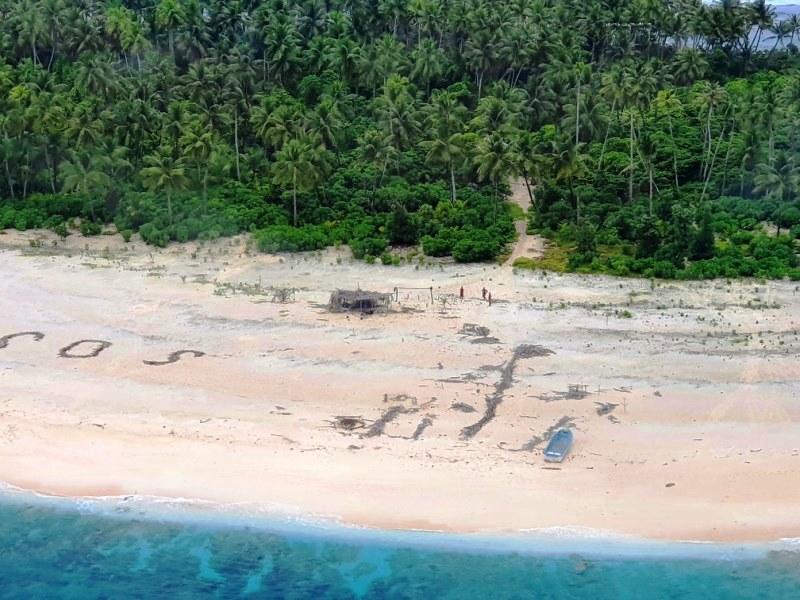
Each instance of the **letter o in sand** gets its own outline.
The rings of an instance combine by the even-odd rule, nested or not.
[[[102,351],[112,346],[112,343],[104,340],[94,340],[88,339],[86,340],[79,340],[61,349],[58,353],[59,357],[70,358],[90,358],[98,356]],[[93,344],[96,346],[91,350],[84,354],[76,354],[71,351],[83,344]]]

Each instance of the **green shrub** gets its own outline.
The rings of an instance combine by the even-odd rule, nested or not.
[[[175,232],[175,239],[179,242],[185,243],[185,242],[189,241],[190,237],[190,232],[187,226],[183,224],[179,224],[174,228]]]
[[[456,261],[461,262],[477,262],[491,260],[499,254],[500,250],[500,246],[497,241],[489,232],[475,229],[471,229],[464,232],[462,237],[453,247],[452,254]]]
[[[161,247],[165,247],[169,241],[169,234],[164,230],[159,229],[151,223],[146,223],[140,228],[139,232],[142,238],[146,243]]]
[[[67,228],[66,223],[62,221],[62,222],[56,224],[51,227],[52,231],[56,234],[63,239],[69,235],[69,232]]]
[[[81,222],[80,228],[80,232],[85,236],[94,236],[99,235],[102,231],[102,224],[91,221],[85,220]]]
[[[298,228],[287,225],[275,225],[259,231],[254,234],[259,249],[263,252],[291,252],[317,250],[327,247],[330,241],[324,226],[316,225],[308,225]]]
[[[369,238],[351,240],[350,245],[354,257],[358,259],[364,258],[368,256],[374,257],[379,256],[385,251],[388,245],[388,239],[377,237],[367,237]]]

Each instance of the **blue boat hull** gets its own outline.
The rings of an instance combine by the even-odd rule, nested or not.
[[[544,451],[544,459],[548,462],[562,462],[569,452],[573,441],[573,435],[571,431],[563,428],[554,434]]]

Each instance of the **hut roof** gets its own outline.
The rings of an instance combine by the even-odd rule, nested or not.
[[[388,308],[392,298],[392,293],[375,292],[364,290],[336,290],[331,294],[330,303],[330,308],[335,311],[340,310],[356,310],[369,311],[380,308]]]
[[[336,290],[332,295],[332,299],[336,298],[342,301],[349,302],[353,302],[361,300],[383,300],[390,299],[393,295],[390,293],[386,293],[363,290]]]

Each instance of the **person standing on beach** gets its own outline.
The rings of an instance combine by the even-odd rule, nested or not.
[[[488,305],[491,306],[492,304],[492,297],[491,292],[488,292]]]
[[[482,289],[482,297],[485,301],[486,300],[487,294],[487,290],[484,286]]]
[[[464,288],[462,285],[460,288],[460,299],[463,300],[464,298]]]

